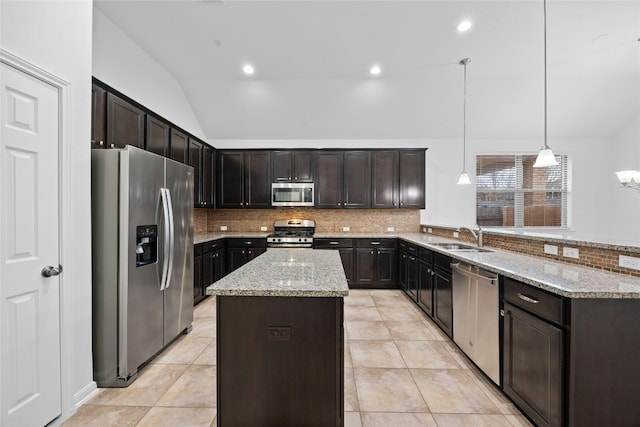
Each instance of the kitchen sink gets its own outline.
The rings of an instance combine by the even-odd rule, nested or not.
[[[459,252],[492,252],[492,250],[487,249],[469,245],[457,243],[434,243],[433,245],[452,251]]]

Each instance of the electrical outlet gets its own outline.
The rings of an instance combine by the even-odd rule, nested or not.
[[[636,270],[640,270],[640,258],[627,256],[623,255],[619,255],[619,266]]]
[[[346,227],[342,227],[343,232],[348,232],[350,231],[350,227],[348,226],[344,226]]]
[[[426,233],[427,231],[427,227],[423,227],[425,226],[421,227],[423,233]]]
[[[544,247],[544,252],[545,254],[556,255],[557,257],[558,253],[558,246],[545,244]]]
[[[577,248],[563,247],[563,254],[562,252],[563,257],[578,259],[579,259],[579,249]]]
[[[432,228],[429,227],[427,230],[428,233],[432,233],[433,232]]]
[[[387,227],[387,232],[393,232],[395,231],[395,227],[391,226],[389,227]]]
[[[459,236],[459,232],[455,231],[453,233],[453,237],[456,238],[460,237]]]
[[[225,225],[221,226],[220,227],[220,231],[227,231],[227,226]]]
[[[268,227],[267,229],[267,226],[261,226],[260,229],[260,231],[267,231]]]

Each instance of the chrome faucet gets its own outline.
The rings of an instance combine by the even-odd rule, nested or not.
[[[466,227],[460,227],[456,230],[459,232],[465,230],[470,232],[473,236],[477,243],[478,248],[479,247],[483,247],[483,231],[481,227],[477,226],[478,227],[477,232],[470,228]]]

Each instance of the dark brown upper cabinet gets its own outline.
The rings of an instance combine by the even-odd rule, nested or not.
[[[309,150],[288,150],[286,151],[273,151],[271,154],[271,163],[272,171],[271,182],[313,182],[313,151]]]
[[[372,196],[371,207],[376,209],[387,208],[397,208],[399,205],[399,151],[373,151],[371,155],[372,175]]]
[[[144,140],[145,112],[112,93],[107,93],[107,148],[124,148],[126,144],[145,149]]]
[[[425,150],[401,150],[399,153],[399,208],[405,208],[425,209]]]
[[[218,208],[270,208],[270,169],[271,159],[269,151],[262,151],[222,150],[217,152],[218,160]]]
[[[317,151],[316,156],[315,207],[320,208],[370,208],[370,151]]]
[[[150,114],[146,114],[146,139],[145,150],[167,157],[169,156],[170,127],[168,123]]]
[[[172,128],[170,135],[170,158],[177,161],[185,164],[189,164],[188,160],[188,135],[176,129]]]
[[[214,191],[214,150],[206,144],[193,138],[189,138],[188,142],[189,158],[189,163],[194,169],[194,206],[199,207],[212,208],[215,206]]]
[[[91,126],[91,148],[106,148],[107,120],[107,91],[94,83],[92,86],[92,113],[91,117],[92,121]]]

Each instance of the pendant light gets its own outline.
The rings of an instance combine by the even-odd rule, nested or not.
[[[543,29],[544,39],[544,145],[540,150],[533,167],[537,168],[542,167],[554,166],[558,165],[555,156],[547,143],[547,41],[546,18],[546,0],[543,0],[543,7],[544,25]]]
[[[466,171],[466,71],[467,65],[470,61],[470,58],[464,58],[459,61],[459,64],[464,66],[464,90],[463,113],[463,167],[462,172],[458,180],[457,184],[462,185],[467,185],[471,184],[471,182],[468,174]]]

